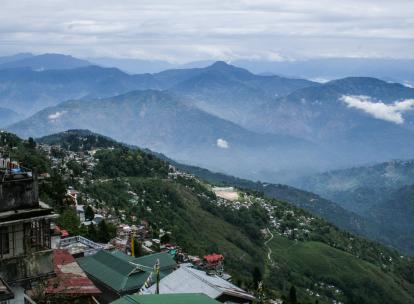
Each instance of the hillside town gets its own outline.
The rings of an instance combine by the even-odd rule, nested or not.
[[[172,216],[171,202],[177,199],[163,188],[163,183],[177,185],[196,195],[205,210],[238,226],[251,238],[257,241],[251,245],[263,254],[263,259],[271,271],[271,275],[282,274],[285,266],[274,256],[275,242],[287,242],[292,246],[315,240],[315,232],[319,238],[332,228],[320,219],[289,204],[268,199],[259,193],[225,185],[213,185],[166,162],[158,169],[163,177],[152,185],[154,179],[145,177],[151,183],[145,187],[136,187],[136,178],[122,176],[117,171],[111,176],[104,173],[125,165],[120,161],[112,168],[112,160],[103,158],[117,150],[114,142],[104,147],[78,147],[72,150],[67,145],[23,142],[42,154],[50,165],[50,169],[26,168],[17,161],[15,148],[3,149],[0,161],[0,237],[0,299],[1,303],[158,303],[196,303],[263,303],[270,304],[293,303],[284,294],[265,291],[260,270],[246,275],[253,280],[249,285],[243,282],[232,264],[234,247],[227,251],[213,243],[196,251],[184,241],[191,228],[175,229],[157,209],[164,205],[168,207],[166,217]],[[302,292],[310,298],[322,303],[342,304],[345,292],[339,284],[322,278],[306,285]],[[360,253],[361,241],[345,234],[345,240],[328,236],[323,242],[355,256]],[[386,252],[373,252],[384,271],[391,271],[398,261]],[[54,194],[53,188],[59,188],[63,196],[60,205],[43,196],[45,189]],[[249,225],[253,213],[255,218],[254,230]],[[152,162],[148,177],[158,164]],[[134,154],[127,152],[127,157],[134,159]],[[296,297],[293,287],[289,297]],[[45,203],[42,197],[50,200]],[[197,240],[191,239],[190,245]]]
[[[157,295],[164,296],[162,303],[252,303],[257,300],[254,295],[240,288],[231,282],[231,276],[225,272],[225,257],[218,253],[208,253],[204,256],[192,256],[183,251],[181,247],[167,242],[169,231],[164,231],[161,227],[158,238],[150,233],[148,223],[145,219],[134,218],[129,220],[139,224],[127,224],[125,214],[120,210],[121,217],[112,216],[111,210],[105,207],[91,208],[94,202],[91,198],[86,198],[87,208],[78,202],[81,192],[71,187],[67,191],[68,203],[75,212],[82,226],[98,226],[105,221],[117,227],[115,237],[106,242],[96,242],[79,235],[71,235],[65,228],[57,225],[56,220],[59,216],[54,210],[39,199],[39,183],[48,176],[33,170],[20,167],[18,162],[2,157],[0,163],[0,202],[0,240],[0,303],[157,303]],[[92,151],[78,153],[65,151],[61,158],[55,158],[56,152],[64,152],[58,147],[42,145],[39,148],[48,153],[53,166],[66,170],[68,180],[73,172],[66,165],[73,160],[85,168],[82,176],[74,183],[82,185],[89,170],[97,164]],[[193,177],[170,167],[169,179],[178,176]],[[130,192],[131,204],[139,199],[137,194]],[[88,214],[90,207],[93,215]]]

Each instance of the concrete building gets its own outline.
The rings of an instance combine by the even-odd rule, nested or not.
[[[40,278],[46,277],[53,273],[53,264],[51,244],[51,221],[57,217],[49,206],[39,201],[38,194],[38,184],[37,175],[30,172],[25,172],[20,169],[18,173],[14,173],[8,169],[0,169],[0,275],[12,288],[17,299],[24,290],[30,288],[31,283]]]

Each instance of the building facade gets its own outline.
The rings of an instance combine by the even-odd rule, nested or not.
[[[6,169],[0,170],[0,276],[13,287],[18,285],[20,290],[30,288],[31,283],[40,278],[46,277],[53,273],[53,261],[51,245],[51,233],[50,224],[57,216],[50,207],[39,201],[38,192],[38,182],[36,173],[19,171],[18,173],[14,173],[10,170]]]

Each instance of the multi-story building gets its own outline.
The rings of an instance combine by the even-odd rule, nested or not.
[[[50,227],[51,221],[57,217],[49,206],[39,201],[37,174],[20,170],[12,170],[8,168],[2,168],[0,171],[0,277],[10,284],[17,300],[26,288],[30,288],[33,283],[40,278],[44,278],[53,273],[53,258],[51,246],[51,232]]]

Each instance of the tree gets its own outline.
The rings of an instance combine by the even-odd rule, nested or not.
[[[29,137],[28,140],[28,147],[32,149],[36,148],[36,143],[32,137]]]
[[[135,257],[139,257],[143,255],[143,253],[142,242],[138,241],[135,238],[134,241],[134,249]]]
[[[108,224],[103,220],[97,225],[97,241],[99,242],[106,243],[110,241],[116,234],[116,227],[112,224]]]
[[[290,289],[289,296],[289,303],[294,304],[298,303],[297,302],[296,288],[292,285]]]
[[[167,233],[166,233],[162,235],[160,239],[161,243],[164,244],[169,243],[171,239],[169,234]]]
[[[99,222],[97,232],[97,241],[99,242],[106,243],[110,240],[108,228],[106,223],[105,220],[101,220],[103,221]]]
[[[262,280],[262,275],[260,269],[258,267],[254,267],[252,274],[254,289],[257,289],[258,287],[259,282]]]
[[[73,235],[77,235],[79,231],[80,221],[76,213],[72,208],[67,208],[69,209],[64,210],[61,214],[57,220],[57,224],[62,228],[66,230],[71,234]]]
[[[87,205],[84,212],[85,212],[85,220],[90,221],[94,219],[94,215],[95,215],[93,210],[91,206],[89,205]]]
[[[43,190],[47,196],[48,196],[52,203],[59,212],[63,212],[67,207],[67,203],[66,198],[67,200],[66,191],[67,187],[62,177],[58,171],[57,170],[53,170],[51,176],[51,183],[44,187]]]
[[[94,241],[97,241],[97,232],[96,228],[94,224],[90,224],[88,227],[88,231],[87,234],[88,238]]]

